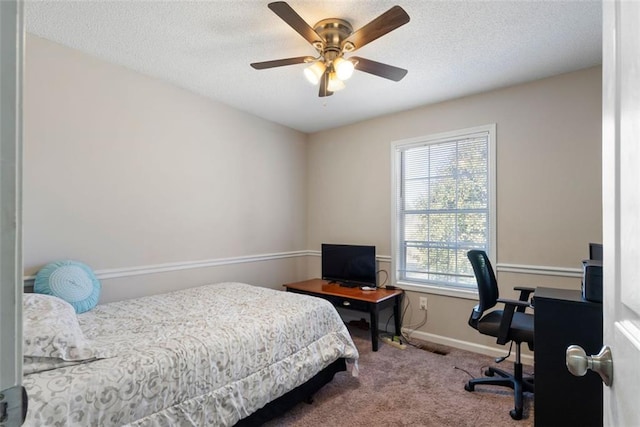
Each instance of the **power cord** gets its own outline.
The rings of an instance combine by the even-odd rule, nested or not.
[[[381,269],[376,272],[377,275],[379,275],[379,273],[383,272],[385,273],[385,277],[384,281],[377,287],[382,287],[387,283],[389,276],[388,272],[385,270]]]
[[[385,324],[385,333],[389,334],[388,327],[390,322],[393,317],[393,314],[391,314],[388,318]]]
[[[401,331],[401,336],[397,338],[400,339],[400,344],[407,344],[413,347],[419,348],[419,345],[411,341],[411,337],[405,332]],[[411,300],[407,298],[407,305],[405,305],[400,316],[400,325],[404,325],[404,318],[411,304]],[[406,327],[419,329],[427,323],[427,310],[424,313],[424,319],[416,325],[406,325]],[[385,333],[390,336],[395,337],[395,335],[389,332],[389,323],[394,315],[388,316],[388,318],[384,328]],[[404,339],[404,342],[401,340]]]
[[[406,325],[406,328],[414,329],[418,329],[427,323],[428,315],[428,311],[425,310],[424,319],[419,322],[418,324],[414,325]],[[419,344],[417,344],[411,340],[410,334],[406,332],[402,332],[402,336],[407,344],[413,346],[411,347],[420,348]],[[404,319],[406,314],[408,310],[411,305],[411,300],[407,298],[407,303],[404,308],[401,317],[401,325],[405,326],[404,325]]]
[[[404,320],[408,310],[411,305],[411,299],[406,299],[407,302],[402,311],[400,318],[400,322],[401,326],[411,329],[416,330],[420,328],[426,324],[428,319],[428,311],[424,309],[424,318],[415,325],[404,325]],[[417,348],[421,348],[421,345],[414,342],[413,343],[409,333],[401,330],[401,336],[397,338],[401,344],[407,344],[413,347]],[[389,324],[393,315],[393,314],[389,316],[385,325],[384,332],[391,337],[396,340],[396,336],[388,331]],[[387,274],[386,270],[381,270],[377,273],[383,272]],[[404,296],[405,291],[401,289]],[[386,282],[386,278],[385,281],[381,286]],[[405,299],[403,297],[403,302]]]
[[[464,369],[457,366],[452,367],[457,370],[459,370],[467,374],[468,375],[473,379],[475,379],[475,378],[471,373]]]
[[[416,330],[427,324],[428,314],[425,310],[424,319],[417,324],[415,325],[407,325],[408,330],[409,329]],[[408,344],[409,344],[415,347],[419,348],[419,345],[411,341],[410,333],[406,332],[403,332],[402,336],[404,337]]]
[[[392,334],[388,331],[389,324],[391,320],[394,316],[394,314],[391,314],[387,319],[384,329],[385,334],[389,335],[391,338],[391,340],[399,342],[400,344],[404,344],[402,338],[404,338],[406,343],[412,345],[414,345],[409,343],[407,339],[401,331],[401,335],[399,336]],[[403,318],[404,320],[404,315],[406,311],[406,306],[403,312],[400,317],[400,324],[402,327]],[[403,294],[404,294],[404,290],[401,290]],[[385,271],[386,274],[386,270],[382,270],[380,271]]]
[[[464,369],[457,366],[452,367],[465,373],[472,379],[478,378],[474,376],[470,373],[470,372]],[[485,365],[480,367],[480,377],[482,377],[484,373],[485,370],[489,368],[489,365]]]

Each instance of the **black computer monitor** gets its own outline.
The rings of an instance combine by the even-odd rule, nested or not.
[[[603,245],[598,243],[589,243],[589,259],[592,260],[597,260],[602,261],[603,259]]]
[[[370,246],[339,244],[329,244],[323,243],[321,248],[322,262],[322,278],[326,280],[337,282],[345,286],[350,286],[354,287],[364,285],[376,286],[376,265],[375,246]]]

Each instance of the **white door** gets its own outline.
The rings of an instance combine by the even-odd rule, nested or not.
[[[603,193],[604,301],[604,333],[603,342],[611,348],[613,359],[613,386],[604,388],[604,426],[640,426],[640,409],[638,405],[640,393],[640,48],[640,2],[604,0],[603,5]]]
[[[22,417],[22,329],[22,288],[21,225],[21,129],[22,49],[23,44],[22,11],[22,4],[15,0],[0,0],[0,46],[2,50],[0,57],[0,259],[0,423],[7,426],[19,425]]]

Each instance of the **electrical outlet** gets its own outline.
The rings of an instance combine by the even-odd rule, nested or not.
[[[427,297],[420,297],[419,302],[420,311],[421,310],[427,310]]]

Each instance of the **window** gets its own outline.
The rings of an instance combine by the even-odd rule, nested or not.
[[[392,266],[395,282],[403,284],[430,288],[454,294],[476,292],[476,285],[472,268],[466,256],[469,249],[484,249],[494,260],[495,222],[495,124],[486,126],[395,142],[392,146],[394,183],[392,190],[394,206],[392,218],[393,240]]]

